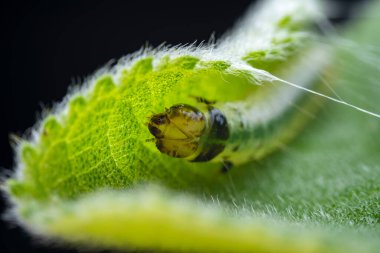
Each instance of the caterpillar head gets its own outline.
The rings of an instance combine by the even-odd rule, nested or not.
[[[151,116],[148,125],[149,132],[156,138],[156,146],[160,152],[174,157],[181,158],[189,157],[197,151],[199,145],[200,139],[206,128],[206,119],[203,113],[195,107],[184,104],[178,104],[166,109],[164,113],[155,114]]]

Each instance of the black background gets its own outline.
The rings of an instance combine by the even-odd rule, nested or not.
[[[1,51],[0,100],[1,106],[0,129],[0,168],[2,172],[11,170],[13,163],[13,154],[9,140],[9,133],[21,135],[34,124],[42,107],[51,107],[54,101],[60,101],[66,93],[70,84],[79,82],[112,59],[117,59],[126,54],[134,52],[147,43],[154,47],[164,42],[171,45],[207,40],[214,31],[217,38],[233,25],[235,20],[242,15],[252,1],[179,1],[171,2],[159,1],[145,2],[92,0],[72,1],[47,1],[18,1],[1,3],[0,9],[1,29]],[[0,252],[78,252],[73,249],[48,246],[37,243],[19,228],[0,220]],[[342,1],[344,10],[332,21],[337,22],[344,20],[355,6],[351,3],[359,1]],[[2,214],[6,205],[1,198],[0,207]]]

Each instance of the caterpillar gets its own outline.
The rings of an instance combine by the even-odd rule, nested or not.
[[[307,92],[291,87],[285,87],[280,85],[253,91],[244,101],[217,103],[201,97],[194,97],[199,104],[198,108],[187,104],[178,104],[172,106],[163,113],[154,114],[150,118],[148,125],[149,131],[155,138],[156,147],[160,152],[176,158],[184,158],[192,162],[199,162],[216,161],[222,163],[222,171],[226,172],[234,165],[239,165],[252,160],[258,160],[296,136],[308,120],[298,107],[307,108],[309,113],[315,112],[320,105],[317,99],[311,97]],[[306,66],[305,59],[313,59],[313,66],[307,66],[302,76],[287,69],[287,80],[291,80],[297,77],[297,83],[302,83],[306,87],[316,90],[321,88],[315,75],[325,72],[330,60],[328,49],[322,48],[310,50],[308,57],[302,54],[302,60],[293,60],[293,70],[300,65]]]

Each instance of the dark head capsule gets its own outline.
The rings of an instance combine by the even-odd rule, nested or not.
[[[182,158],[186,158],[194,162],[200,162],[212,160],[224,150],[226,142],[229,136],[229,131],[226,117],[221,111],[215,108],[209,107],[207,117],[199,110],[192,106],[184,104],[179,104],[171,107],[164,112],[151,116],[148,125],[149,131],[156,139],[156,146],[160,152],[173,157]]]
[[[201,111],[189,105],[180,104],[171,107],[163,113],[152,115],[147,126],[150,132],[156,139],[156,146],[161,152],[174,157],[183,158],[190,156],[196,151],[199,145],[200,136],[203,134],[206,128],[205,117]]]

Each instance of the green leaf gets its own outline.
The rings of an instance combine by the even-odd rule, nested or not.
[[[97,77],[88,90],[75,93],[61,111],[43,119],[37,139],[24,141],[19,145],[20,173],[7,181],[7,190],[15,203],[14,214],[21,223],[32,232],[44,237],[90,247],[147,250],[207,252],[376,252],[380,247],[380,155],[380,119],[336,103],[325,101],[326,105],[295,140],[261,160],[235,167],[228,174],[219,174],[219,163],[193,163],[161,154],[152,142],[147,142],[151,137],[146,125],[149,115],[177,103],[195,104],[193,96],[200,96],[223,102],[245,100],[247,95],[265,89],[251,82],[265,81],[258,76],[248,77],[247,68],[241,68],[228,59],[205,58],[189,51],[182,55],[170,50],[160,57],[157,52],[143,55],[129,67]],[[347,35],[360,38],[360,46],[337,52],[340,69],[332,68],[336,82],[333,89],[348,102],[376,111],[380,91],[368,77],[379,80],[375,65],[368,58],[364,43],[380,44],[380,36],[372,31],[380,19],[376,18],[353,26]],[[294,23],[285,12],[283,17],[276,17],[275,23],[281,31],[267,50],[245,52],[240,56],[251,65],[272,71],[288,67],[288,59],[305,49],[298,44],[306,38],[297,36],[303,22]],[[275,50],[279,45],[281,49],[279,53]],[[380,10],[378,5],[371,11]]]

